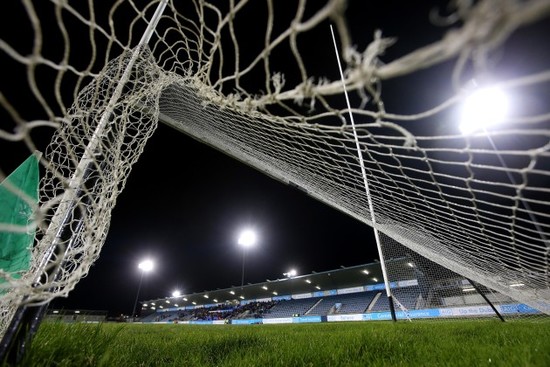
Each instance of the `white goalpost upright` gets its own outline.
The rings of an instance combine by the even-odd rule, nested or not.
[[[391,314],[392,320],[396,322],[396,318],[393,299],[386,267],[384,256],[381,245],[379,233],[377,227],[375,214],[366,173],[360,144],[357,134],[354,120],[348,94],[345,83],[345,78],[343,73],[334,31],[331,24],[330,28],[338,66],[342,82],[343,90],[350,120],[358,158],[367,200],[370,218],[374,232],[377,250],[381,267],[386,294]]]
[[[390,308],[398,300],[394,320],[415,309],[444,310],[445,316],[458,317],[460,309],[485,317],[496,313],[486,309],[487,301],[504,317],[546,317],[550,312],[550,109],[544,101],[550,98],[550,56],[542,53],[534,60],[524,53],[525,39],[545,50],[550,20],[550,3],[546,0],[483,0],[475,2],[450,2],[443,17],[424,5],[404,3],[391,11],[422,11],[423,16],[407,14],[416,32],[388,37],[375,10],[392,4],[354,0],[300,1],[290,5],[272,1],[244,0],[223,2],[155,0],[122,0],[115,3],[42,0],[1,3],[0,8],[22,27],[21,37],[6,29],[0,32],[0,120],[0,184],[33,209],[25,225],[1,219],[0,241],[18,232],[31,235],[29,267],[16,270],[0,269],[0,335],[5,336],[17,309],[45,305],[54,298],[67,296],[99,257],[109,228],[111,212],[133,166],[159,121],[239,160],[284,183],[295,185],[312,197],[374,228]],[[517,100],[515,110],[502,123],[465,134],[459,131],[457,114],[473,86],[477,88],[497,86]],[[41,153],[38,203],[5,180],[17,165],[37,150]],[[316,39],[326,39],[331,24],[341,78],[335,78],[334,68],[320,67],[327,50],[311,47]],[[417,29],[435,36],[424,44],[415,38]],[[403,42],[415,46],[404,54],[392,51]],[[410,300],[405,289],[417,289],[418,296]]]

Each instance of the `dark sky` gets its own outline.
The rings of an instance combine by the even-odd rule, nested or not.
[[[378,258],[373,232],[371,228],[309,197],[301,191],[276,181],[245,165],[164,125],[160,124],[132,172],[113,212],[109,233],[101,254],[86,278],[82,279],[68,297],[54,300],[51,306],[72,309],[106,310],[112,313],[130,313],[136,296],[140,277],[138,263],[148,256],[155,261],[156,269],[144,277],[139,299],[144,300],[169,296],[176,288],[185,294],[240,285],[243,251],[237,244],[239,231],[247,226],[256,229],[258,237],[257,246],[247,252],[245,260],[245,283],[254,283],[282,277],[290,268],[296,268],[300,274],[322,271],[368,263]],[[371,41],[374,29],[381,28],[385,36],[398,36],[397,43],[384,56],[389,61],[441,38],[442,32],[429,23],[428,13],[434,4],[446,4],[446,1],[417,1],[385,0],[376,1],[352,0],[348,9],[352,36],[361,51]],[[436,104],[448,97],[443,91],[450,78],[449,63],[433,69],[440,77],[427,78],[420,73],[407,80],[400,78],[387,82],[385,98],[387,110],[397,113],[414,113]],[[321,45],[329,51],[326,57],[330,78],[339,77],[328,28],[327,40]],[[509,55],[511,64],[534,58],[527,42],[526,49]]]

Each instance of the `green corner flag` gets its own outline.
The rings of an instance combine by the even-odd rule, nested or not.
[[[24,200],[18,195],[6,187],[6,181],[27,195],[36,205],[38,201],[39,169],[38,163],[39,156],[33,154],[28,158],[7,177],[0,185],[0,223],[4,224],[20,226],[27,226],[33,215],[33,206],[28,201]],[[3,230],[0,233],[0,269],[6,272],[11,273],[13,277],[20,277],[21,273],[29,269],[30,263],[32,246],[35,234],[34,230],[23,232],[15,232]],[[0,283],[7,281],[0,276]]]

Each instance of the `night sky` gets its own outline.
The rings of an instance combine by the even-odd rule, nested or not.
[[[315,200],[299,190],[279,182],[244,164],[180,133],[161,123],[132,172],[113,212],[111,226],[100,257],[67,298],[55,299],[50,307],[57,308],[108,311],[112,314],[130,313],[135,300],[141,273],[137,263],[148,257],[155,261],[155,269],[143,278],[139,299],[144,300],[169,296],[176,289],[185,294],[241,285],[243,250],[237,243],[240,230],[254,228],[258,236],[257,245],[245,254],[245,283],[255,283],[283,277],[283,273],[295,267],[299,274],[323,271],[369,263],[378,258],[373,231],[370,227]],[[380,28],[385,36],[396,36],[399,40],[384,56],[390,61],[441,38],[443,31],[430,24],[427,14],[434,4],[446,4],[447,1],[404,2],[395,0],[370,2],[367,7],[364,0],[350,1],[351,33],[361,51],[370,42],[375,29]],[[435,105],[449,96],[442,92],[450,77],[450,63],[433,68],[440,77],[407,80],[398,78],[387,83],[385,97],[387,110],[396,113],[415,113]],[[339,75],[328,28],[325,45],[328,51],[326,67],[332,70],[326,74],[335,79]],[[530,50],[526,49],[516,54],[531,60]]]

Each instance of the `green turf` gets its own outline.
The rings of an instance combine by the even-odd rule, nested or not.
[[[550,322],[517,321],[504,323],[496,321],[424,321],[408,322],[368,322],[267,325],[206,325],[98,324],[64,324],[44,323],[34,338],[30,349],[25,355],[23,366],[195,366],[392,366],[550,366]]]

